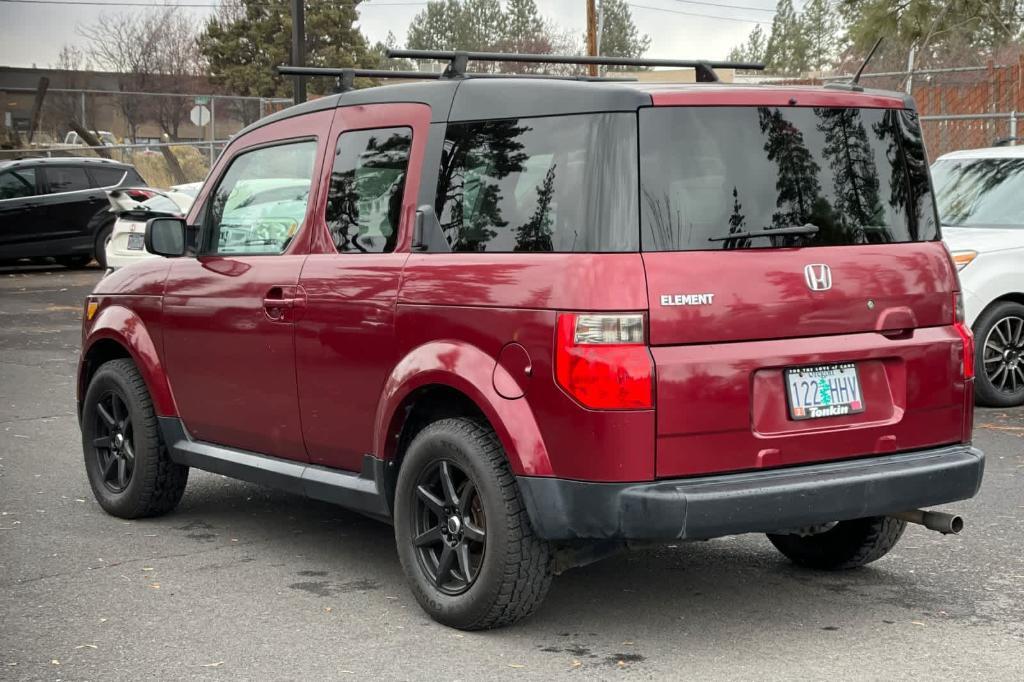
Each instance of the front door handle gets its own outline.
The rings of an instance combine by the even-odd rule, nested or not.
[[[304,292],[300,287],[292,285],[273,286],[268,290],[263,299],[264,312],[271,321],[290,321],[285,318],[294,318],[294,315],[288,315],[286,311],[301,307],[305,302]]]

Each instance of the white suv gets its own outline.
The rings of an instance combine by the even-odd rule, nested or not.
[[[991,406],[1024,405],[1024,146],[968,150],[950,153],[937,159],[931,169],[944,238],[956,262],[964,294],[967,322],[973,327],[976,343],[976,393],[979,403]]]

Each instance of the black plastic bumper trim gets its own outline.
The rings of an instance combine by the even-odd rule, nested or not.
[[[534,530],[548,540],[594,539],[704,539],[750,532],[766,532],[904,511],[972,498],[979,491],[984,469],[984,453],[966,444],[926,450],[778,469],[639,483],[597,483],[553,478],[517,477]]]

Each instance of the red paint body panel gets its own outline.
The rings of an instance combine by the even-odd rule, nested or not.
[[[951,324],[954,314],[951,287],[956,278],[942,242],[914,243],[789,249],[644,253],[650,300],[650,343],[654,346],[841,334],[873,330],[891,330]],[[832,289],[821,292],[811,291],[804,280],[804,266],[811,263],[829,264],[832,274]],[[661,295],[714,293],[713,304],[693,306],[661,306]]]
[[[823,337],[651,348],[658,370],[658,438],[657,475],[664,478],[822,461],[961,442],[964,381],[959,375],[960,339],[951,326],[917,329],[909,339],[890,339],[874,332]],[[782,374],[784,367],[857,361],[866,405],[866,412],[823,420],[789,421]]]
[[[161,301],[159,297],[129,295],[104,298],[91,322],[86,321],[79,372],[81,372],[84,359],[95,344],[102,340],[114,341],[129,351],[147,386],[156,414],[160,416],[177,416],[175,401],[163,366],[161,328]],[[79,402],[86,387],[79,382]]]

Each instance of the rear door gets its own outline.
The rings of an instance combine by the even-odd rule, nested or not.
[[[430,122],[431,107],[421,104],[381,104],[338,108],[331,133],[329,161],[323,167],[321,192],[316,213],[318,241],[303,267],[300,283],[306,297],[306,311],[297,328],[296,357],[304,439],[313,464],[359,471],[364,455],[372,451],[375,414],[385,381],[397,361],[395,314],[402,271],[410,252],[411,232]]]
[[[953,327],[955,274],[939,237],[920,135],[914,116],[905,110],[846,106],[802,106],[657,107],[640,110],[642,237],[650,306],[650,341],[657,368],[658,476],[670,476],[767,467],[912,449],[961,440],[965,387],[962,371],[962,339]]]
[[[40,199],[41,205],[45,207],[44,219],[38,226],[38,236],[41,240],[50,241],[88,236],[87,228],[92,217],[107,204],[105,192],[96,187],[84,167],[71,165],[63,166],[48,164],[40,167],[45,177],[46,195]]]

